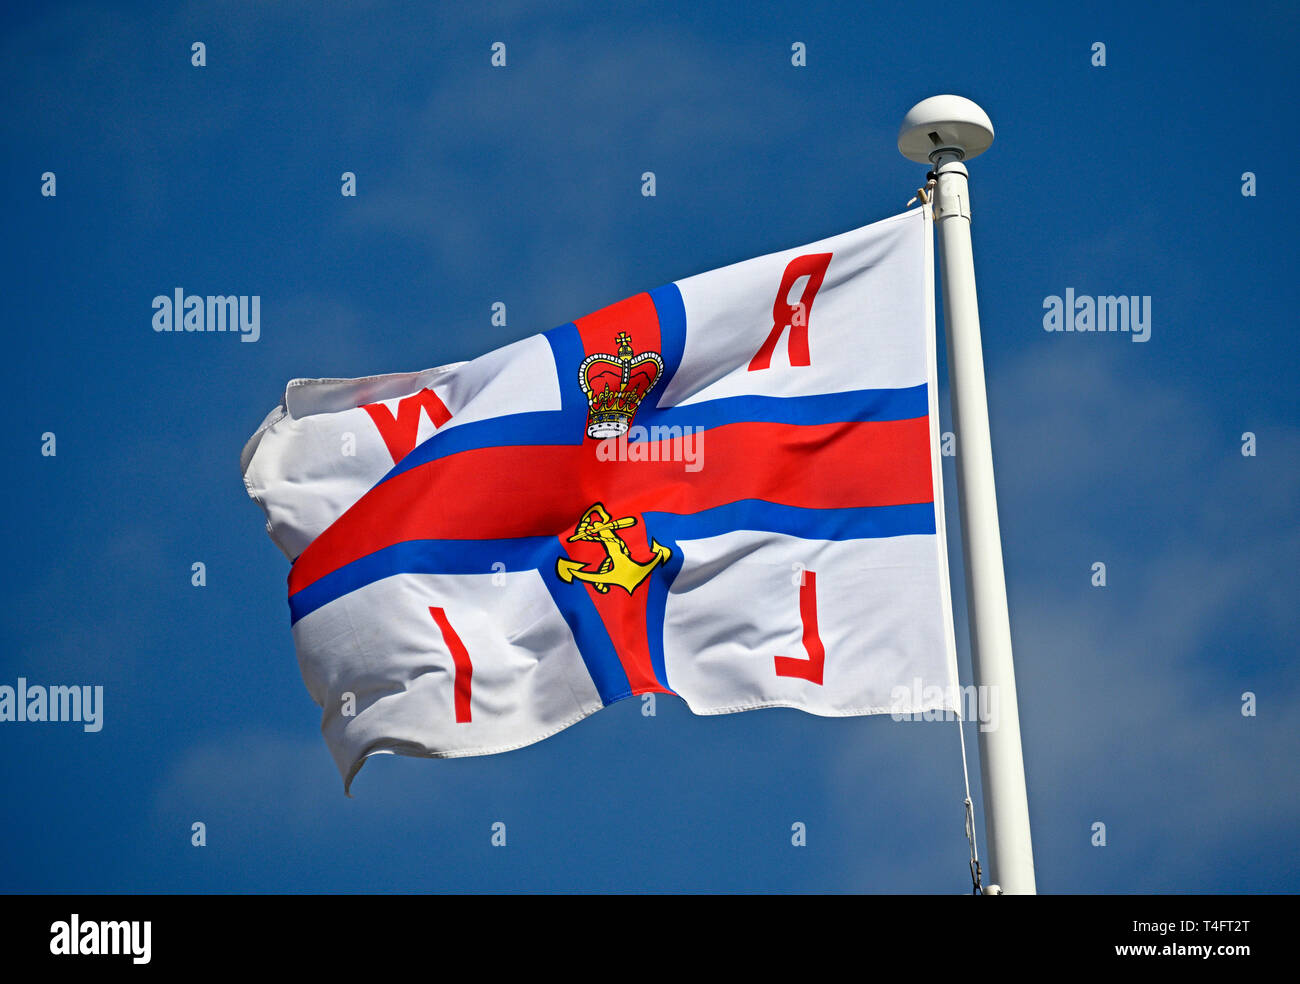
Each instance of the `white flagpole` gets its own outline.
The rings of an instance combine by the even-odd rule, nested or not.
[[[957,467],[974,683],[996,695],[998,714],[995,726],[979,735],[989,869],[990,893],[1034,894],[1036,889],[992,455],[971,239],[968,173],[963,163],[986,150],[993,141],[993,126],[981,107],[961,96],[941,95],[921,101],[908,112],[899,131],[899,151],[910,160],[933,164],[937,177],[934,210],[938,232],[951,393],[957,442]]]

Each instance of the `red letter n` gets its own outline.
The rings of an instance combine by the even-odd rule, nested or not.
[[[437,429],[450,420],[452,415],[438,396],[430,388],[400,400],[396,417],[381,402],[363,406],[377,427],[395,464],[414,449],[417,439],[421,412],[425,412]]]
[[[773,325],[767,338],[749,364],[749,371],[768,369],[777,344],[786,328],[791,329],[788,344],[789,362],[790,366],[809,366],[810,362],[808,328],[813,302],[823,280],[832,257],[830,253],[803,255],[792,260],[784,271],[772,310]],[[789,299],[789,293],[797,281],[804,276],[809,277],[800,297],[792,304]]]

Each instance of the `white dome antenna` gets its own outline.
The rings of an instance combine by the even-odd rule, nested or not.
[[[898,147],[903,156],[917,163],[937,163],[942,155],[955,160],[969,160],[986,151],[992,144],[994,137],[993,125],[984,110],[971,100],[955,95],[937,95],[921,101],[908,111],[899,130]]]

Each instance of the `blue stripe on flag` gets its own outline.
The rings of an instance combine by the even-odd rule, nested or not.
[[[708,429],[734,423],[746,422],[809,425],[840,422],[907,420],[926,416],[928,412],[928,396],[926,383],[911,388],[867,390],[799,397],[743,396],[724,398],[668,408],[643,407],[634,420],[633,425],[691,427]],[[631,440],[653,439],[654,435],[637,433]]]
[[[647,581],[648,589],[646,620],[646,634],[653,670],[660,683],[669,690],[673,689],[667,675],[664,651],[664,625],[667,597],[670,589],[682,567],[683,559],[682,550],[676,541],[665,535],[657,535],[653,538],[662,545],[672,548],[672,557],[659,569],[655,570]]]
[[[566,584],[559,578],[553,556],[550,562],[541,566],[539,571],[554,601],[574,635],[580,653],[603,703],[607,705],[631,695],[632,691],[628,678],[611,639],[585,585]]]
[[[692,514],[678,514],[652,511],[643,514],[647,531],[666,546],[669,540],[699,539],[739,530],[767,531],[814,540],[844,540],[888,537],[913,534],[934,534],[936,530],[933,502],[883,506],[831,509],[813,509],[787,506],[756,499],[745,499]]]
[[[551,348],[560,389],[562,411],[571,413],[581,417],[583,425],[578,443],[585,434],[585,423],[587,408],[587,400],[579,379],[579,369],[587,356],[576,324],[571,322],[546,332],[544,336]]]
[[[290,596],[291,622],[295,623],[304,616],[338,598],[384,578],[403,573],[453,574],[492,574],[494,563],[504,563],[506,572],[537,569],[544,556],[555,553],[556,540],[552,535],[512,539],[476,540],[416,540],[397,543],[348,563]]]
[[[658,391],[660,397],[677,372],[684,352],[686,329],[686,318],[683,301],[678,287],[671,283],[649,292],[657,314],[660,331],[661,357],[665,365]]]

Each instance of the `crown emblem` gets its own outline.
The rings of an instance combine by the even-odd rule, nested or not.
[[[598,353],[585,358],[579,370],[579,382],[589,401],[587,436],[602,439],[622,435],[628,430],[632,417],[647,394],[663,374],[663,362],[659,353],[649,351],[633,354],[630,335],[620,331],[616,337],[617,354]]]

